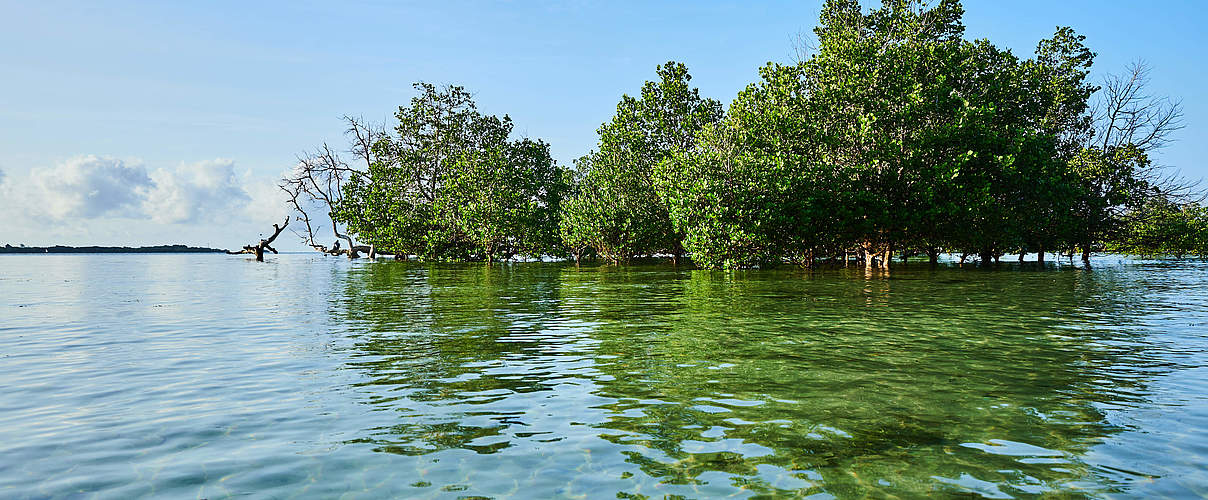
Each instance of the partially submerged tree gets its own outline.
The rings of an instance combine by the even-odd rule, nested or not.
[[[383,133],[368,150],[373,154],[366,171],[355,173],[345,187],[345,197],[333,207],[336,220],[346,224],[349,231],[363,241],[398,254],[408,254],[440,259],[465,259],[472,251],[467,240],[462,239],[455,229],[438,219],[435,206],[445,193],[444,184],[464,154],[484,151],[504,144],[513,129],[511,118],[485,115],[479,112],[470,93],[460,86],[439,87],[425,83],[418,83],[414,86],[419,93],[408,106],[400,106],[395,115],[397,120],[392,133]]]
[[[512,119],[481,113],[464,87],[416,84],[417,96],[396,111],[394,127],[376,127],[348,118],[351,164],[326,145],[300,158],[299,168],[282,183],[309,245],[323,252],[350,255],[377,251],[445,260],[504,260],[517,256],[599,256],[613,264],[653,255],[688,256],[705,268],[761,267],[789,263],[809,267],[825,261],[860,262],[868,269],[887,269],[894,256],[924,255],[934,264],[945,251],[990,264],[1007,254],[1081,252],[1084,258],[1118,238],[1138,238],[1137,220],[1162,228],[1191,227],[1171,220],[1197,220],[1192,186],[1168,174],[1153,156],[1182,125],[1179,103],[1147,94],[1148,69],[1140,63],[1096,86],[1088,80],[1095,55],[1075,31],[1065,26],[1037,44],[1034,55],[1021,57],[986,40],[966,40],[960,0],[884,0],[875,9],[864,9],[858,0],[827,0],[822,8],[816,43],[789,65],[768,64],[725,112],[719,102],[701,97],[683,63],[667,62],[636,96],[622,96],[612,119],[598,128],[598,148],[576,161],[573,172],[557,166],[544,142],[512,139]],[[326,223],[337,240],[330,248],[316,242]]]
[[[274,255],[279,252],[271,245],[289,223],[290,218],[287,216],[281,225],[273,224],[274,232],[267,238],[261,239],[258,243],[244,246],[242,250],[237,252],[227,251],[228,254],[236,255],[239,254],[253,254],[257,262],[264,262],[264,251],[271,251]]]
[[[372,245],[357,245],[350,231],[342,227],[344,223],[337,218],[337,210],[344,204],[346,188],[355,176],[364,175],[375,160],[374,144],[384,136],[383,131],[361,119],[345,116],[344,121],[348,124],[347,135],[353,139],[350,150],[355,159],[355,164],[348,164],[338,152],[325,143],[313,151],[301,155],[295,168],[281,182],[279,186],[288,196],[288,202],[296,220],[303,223],[305,232],[296,232],[305,244],[325,254],[334,255],[346,255],[353,259],[363,252],[372,256],[377,255]],[[322,223],[315,219],[325,219],[336,241],[330,246],[322,245],[318,240]],[[347,246],[341,249],[341,242],[345,242]]]
[[[559,209],[566,190],[562,173],[550,156],[549,147],[545,142],[523,139],[479,151],[464,151],[451,169],[444,173],[442,195],[437,197],[434,209],[438,222],[451,233],[444,237],[450,240],[464,238],[472,249],[471,259],[491,261],[509,259],[517,255],[537,256],[557,254],[561,248],[557,227]]]
[[[747,87],[732,104],[723,123],[698,133],[696,146],[662,164],[663,192],[676,227],[695,262],[707,267],[751,267],[793,262],[808,266],[823,258],[847,258],[853,253],[867,267],[887,268],[893,254],[925,254],[934,263],[942,251],[978,256],[984,265],[1011,251],[1021,253],[1081,247],[1085,259],[1112,236],[1146,190],[1162,183],[1161,192],[1178,191],[1173,183],[1157,181],[1159,171],[1146,153],[1160,147],[1180,124],[1177,103],[1144,95],[1145,72],[1132,67],[1128,78],[1108,78],[1101,112],[1093,114],[1087,104],[1099,88],[1087,81],[1094,55],[1071,28],[1058,28],[1054,36],[1039,43],[1034,58],[1023,60],[985,40],[965,41],[960,1],[893,0],[867,12],[856,0],[828,0],[822,10],[815,51],[793,66],[770,65],[761,70],[762,81]]]
[[[656,169],[656,188],[667,205],[676,230],[685,236],[683,244],[697,265],[709,268],[733,268],[774,264],[790,253],[789,247],[806,236],[802,229],[829,230],[823,223],[813,227],[802,223],[811,213],[844,210],[842,205],[819,206],[835,200],[820,201],[816,195],[835,191],[809,189],[809,181],[816,180],[825,185],[824,174],[812,178],[807,159],[812,157],[816,143],[810,135],[809,126],[813,116],[802,104],[803,76],[799,67],[768,65],[760,71],[764,81],[748,86],[732,104],[723,122],[705,126],[698,134],[693,149],[679,149]]]
[[[414,85],[419,93],[408,106],[399,106],[393,131],[346,116],[352,164],[326,144],[300,158],[298,167],[281,184],[298,219],[304,223],[306,233],[298,233],[310,247],[328,254],[387,254],[449,260],[497,260],[519,255],[537,256],[558,251],[557,215],[565,189],[563,173],[550,156],[547,143],[525,139],[508,141],[513,127],[510,118],[480,114],[469,92],[459,86]],[[317,242],[320,218],[325,218],[337,240],[330,248]]]
[[[868,267],[887,267],[893,251],[903,245],[945,193],[935,180],[952,180],[953,163],[935,152],[948,152],[954,113],[970,104],[962,95],[961,75],[951,74],[961,60],[960,3],[945,0],[928,9],[922,2],[896,1],[865,14],[856,1],[831,0],[823,7],[816,51],[810,58],[792,66],[769,65],[761,70],[762,81],[747,88],[735,100],[724,123],[700,134],[695,149],[668,162],[663,176],[676,227],[685,232],[685,245],[695,260],[711,267],[743,267],[791,261],[811,267],[817,259],[856,252]]]
[[[573,198],[566,205],[562,218],[562,233],[569,237],[567,244],[573,249],[589,246],[612,263],[626,262],[635,257],[669,253],[675,259],[683,254],[682,235],[674,230],[665,201],[655,189],[654,172],[657,166],[677,151],[692,147],[697,133],[701,128],[720,119],[723,109],[718,101],[700,97],[698,89],[690,87],[691,76],[684,64],[668,61],[657,69],[659,81],[647,81],[643,86],[639,97],[623,96],[612,119],[599,128],[599,149],[580,159],[576,164],[580,172],[580,184]]]
[[[1153,159],[1154,155],[1170,142],[1172,134],[1183,127],[1181,104],[1168,98],[1155,97],[1149,94],[1149,67],[1140,61],[1128,65],[1123,73],[1107,75],[1097,96],[1094,107],[1086,116],[1089,132],[1083,139],[1081,150],[1068,162],[1079,183],[1074,214],[1076,222],[1072,243],[1081,249],[1082,260],[1088,261],[1093,250],[1104,247],[1147,202],[1152,206],[1170,203],[1194,201],[1195,184],[1168,172]]]

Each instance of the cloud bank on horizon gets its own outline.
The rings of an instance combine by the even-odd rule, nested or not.
[[[201,245],[232,246],[245,239],[250,240],[274,222],[278,222],[286,215],[283,193],[277,188],[275,180],[237,171],[234,160],[218,159],[148,169],[142,162],[95,155],[74,157],[48,168],[32,170],[25,174],[0,172],[0,233],[8,240],[0,243],[132,245],[181,243]]]

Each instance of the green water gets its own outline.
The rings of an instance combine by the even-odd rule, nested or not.
[[[262,264],[225,256],[0,256],[0,498],[260,497],[267,498],[549,498],[778,497],[1200,498],[1208,493],[1208,264],[1099,259],[1091,269],[1069,264],[1005,266],[993,271],[954,267],[904,266],[887,276],[846,270],[711,272],[666,266],[588,267],[536,263],[489,266],[349,261],[291,254]]]

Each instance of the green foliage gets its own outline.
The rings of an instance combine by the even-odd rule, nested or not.
[[[1023,60],[985,40],[970,41],[963,39],[962,6],[954,0],[932,3],[910,0],[883,2],[880,8],[865,12],[855,0],[830,0],[822,8],[816,54],[794,66],[769,65],[761,71],[762,81],[745,89],[732,104],[723,122],[700,133],[695,147],[675,154],[659,168],[659,189],[668,203],[671,217],[694,261],[705,267],[749,267],[791,262],[812,266],[818,259],[856,254],[868,265],[886,266],[893,251],[936,255],[942,250],[979,255],[984,262],[1007,252],[1099,247],[1145,186],[1142,175],[1150,163],[1142,150],[1127,146],[1104,151],[1087,146],[1094,131],[1087,103],[1098,87],[1086,83],[1094,55],[1071,28],[1058,28],[1053,37],[1039,43],[1034,58]]]
[[[684,245],[698,265],[710,268],[727,268],[774,264],[811,236],[828,237],[825,226],[812,226],[813,232],[806,233],[802,220],[822,220],[829,211],[826,191],[807,189],[812,180],[809,161],[817,141],[810,137],[811,112],[800,106],[806,87],[802,84],[800,67],[770,65],[761,70],[765,80],[747,87],[735,101],[723,122],[705,127],[698,136],[695,148],[679,150],[657,168],[657,188],[666,202],[676,230],[685,234]]]
[[[654,168],[677,151],[692,147],[697,130],[720,119],[723,111],[719,102],[700,97],[699,91],[689,85],[691,78],[684,64],[669,62],[657,69],[659,82],[648,81],[642,87],[640,97],[623,96],[613,119],[599,128],[599,149],[577,161],[580,181],[573,198],[565,207],[561,227],[567,245],[573,248],[590,247],[611,262],[624,262],[638,256],[663,253],[677,255],[682,253],[681,235],[674,231],[666,206],[654,188]]]
[[[1133,214],[1122,228],[1120,235],[1109,243],[1108,250],[1121,253],[1148,256],[1163,256],[1208,258],[1208,208],[1195,203],[1179,204],[1159,196],[1149,200]]]
[[[397,112],[394,132],[372,145],[375,160],[365,172],[356,172],[344,190],[343,201],[334,208],[335,217],[362,241],[376,246],[384,253],[414,254],[433,259],[486,260],[522,255],[537,256],[554,253],[557,241],[557,217],[565,190],[563,175],[550,156],[547,143],[528,140],[508,142],[513,126],[510,118],[482,115],[477,109],[471,95],[463,87],[451,86],[440,88],[424,82],[414,85],[420,94]]]
[[[1095,147],[1083,148],[1067,164],[1077,180],[1077,190],[1073,199],[1076,222],[1071,236],[1087,250],[1097,242],[1102,242],[1115,231],[1127,210],[1137,207],[1142,201],[1141,196],[1149,187],[1137,174],[1148,167],[1149,159],[1143,151],[1131,145],[1120,147],[1109,147],[1106,151]]]
[[[420,95],[398,110],[395,131],[372,144],[368,170],[354,172],[332,214],[362,241],[393,251],[440,259],[495,260],[520,255],[598,255],[615,264],[643,256],[687,253],[704,268],[742,268],[793,263],[805,266],[855,255],[869,267],[887,267],[894,253],[936,256],[942,251],[978,256],[984,264],[1006,253],[1114,249],[1133,252],[1203,253],[1202,207],[1154,204],[1150,153],[1178,121],[1177,106],[1146,114],[1135,79],[1108,87],[1110,109],[1150,118],[1143,126],[1097,121],[1088,104],[1101,90],[1087,81],[1096,56],[1070,27],[1060,27],[1025,60],[987,40],[966,40],[960,0],[887,0],[867,11],[855,0],[827,0],[821,11],[815,54],[793,65],[767,64],[724,113],[720,102],[701,97],[683,63],[668,62],[657,69],[658,80],[645,82],[638,97],[623,95],[611,120],[599,127],[597,149],[577,160],[573,171],[557,167],[543,141],[511,141],[512,120],[480,114],[465,89],[417,84]]]
[[[555,254],[561,247],[557,228],[559,208],[566,190],[563,174],[550,157],[549,146],[543,142],[524,139],[485,150],[464,152],[442,178],[442,191],[435,204],[436,219],[446,231],[442,236],[442,241],[455,242],[464,239],[473,257],[486,260],[509,259],[515,255],[541,256]]]

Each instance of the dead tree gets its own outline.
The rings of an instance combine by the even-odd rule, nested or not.
[[[352,238],[341,231],[334,212],[343,199],[343,186],[357,171],[347,165],[328,145],[324,144],[314,152],[305,154],[299,157],[299,163],[291,174],[282,180],[281,189],[290,195],[289,202],[296,213],[296,218],[305,224],[306,235],[299,234],[307,245],[326,253],[332,253],[316,242],[317,227],[313,226],[308,208],[327,212],[332,234],[339,240],[344,240],[350,248],[354,246]]]
[[[345,116],[345,120],[349,125],[347,133],[354,140],[349,150],[364,166],[353,166],[344,161],[338,153],[325,143],[314,151],[301,155],[293,172],[282,180],[280,187],[289,197],[288,202],[293,210],[295,219],[304,224],[305,234],[295,231],[305,244],[326,255],[346,255],[351,259],[364,253],[376,258],[376,251],[372,246],[358,245],[346,230],[342,230],[335,214],[344,199],[344,186],[356,176],[366,176],[374,160],[374,144],[384,136],[385,132],[379,127],[368,124],[362,119]],[[310,216],[312,210],[326,213],[336,242],[330,247],[318,243],[316,238],[321,228]],[[346,248],[341,248],[341,241],[347,244]]]
[[[1137,61],[1128,65],[1124,73],[1110,75],[1105,78],[1100,99],[1093,110],[1095,131],[1094,144],[1105,150],[1129,144],[1147,153],[1162,148],[1170,142],[1170,134],[1183,128],[1181,103],[1166,97],[1155,97],[1148,93],[1150,67],[1146,63]]]
[[[1093,132],[1090,145],[1108,151],[1130,145],[1151,156],[1171,142],[1171,135],[1184,127],[1181,102],[1167,97],[1158,97],[1149,93],[1150,79],[1150,68],[1143,60],[1128,64],[1123,73],[1109,75],[1105,78],[1092,112]],[[1164,196],[1181,201],[1197,201],[1197,182],[1188,180],[1155,160],[1135,174]]]
[[[236,255],[239,254],[254,254],[257,262],[263,262],[265,250],[270,251],[274,254],[278,254],[277,250],[270,245],[276,239],[289,223],[289,217],[287,216],[283,224],[279,226],[274,224],[274,232],[269,238],[261,239],[257,244],[244,246],[242,250],[237,252],[227,251],[228,254]]]

